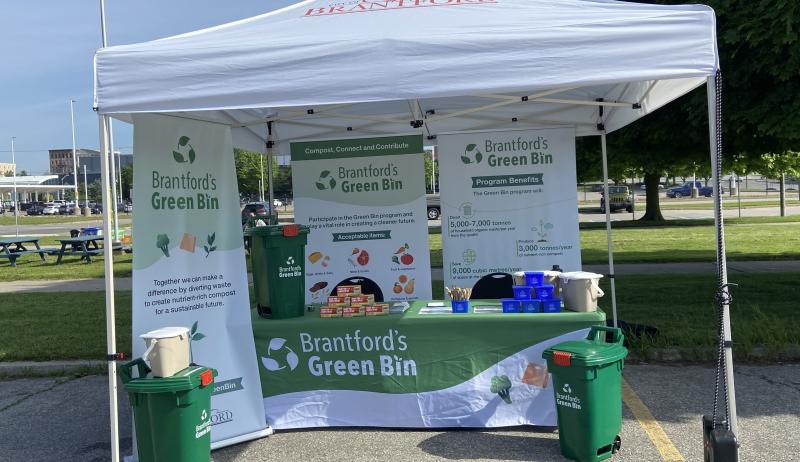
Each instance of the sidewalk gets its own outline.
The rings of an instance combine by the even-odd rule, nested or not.
[[[78,279],[76,280],[47,280],[0,282],[0,294],[7,293],[40,292],[73,292],[104,291],[104,279]],[[683,263],[663,263],[619,264],[615,265],[616,275],[675,273],[683,274],[715,274],[717,265],[713,262],[685,262]],[[728,263],[728,273],[733,276],[737,273],[794,272],[800,272],[800,260],[787,260],[785,261],[737,261]],[[132,278],[116,278],[114,282],[116,290],[128,291],[132,290]],[[601,274],[608,274],[608,265],[594,265],[584,265],[584,270]],[[443,280],[443,268],[431,268],[432,280]],[[252,284],[252,276],[248,275],[250,281]]]

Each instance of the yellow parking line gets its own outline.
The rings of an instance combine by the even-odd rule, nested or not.
[[[675,462],[685,460],[661,427],[650,411],[626,381],[623,378],[622,385],[622,398],[627,407],[629,408],[658,451],[664,461]]]

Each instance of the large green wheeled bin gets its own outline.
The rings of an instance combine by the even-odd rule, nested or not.
[[[624,337],[620,329],[595,326],[590,329],[587,339],[562,342],[544,351],[543,356],[553,377],[561,453],[567,458],[582,462],[607,460],[619,449],[621,442],[619,436],[622,420],[622,371],[627,350],[623,345]],[[613,338],[607,342],[607,332]]]
[[[133,413],[139,462],[210,462],[211,405],[210,401],[213,388],[213,379],[218,373],[213,369],[201,366],[191,366],[169,377],[157,378],[148,375],[150,371],[143,359],[139,358],[121,366],[119,373],[128,394]],[[132,378],[132,370],[135,366],[138,370],[138,378]]]
[[[305,250],[309,228],[303,225],[289,224],[285,225],[255,227],[248,229],[246,233],[251,239],[251,251],[250,256],[252,265],[253,279],[257,302],[258,315],[274,319],[280,319],[303,316],[305,307],[305,272],[304,268]]]

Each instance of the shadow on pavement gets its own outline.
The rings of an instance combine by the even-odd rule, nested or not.
[[[560,456],[558,437],[554,428],[546,427],[520,427],[512,429],[506,428],[495,430],[486,430],[452,429],[435,435],[419,443],[417,447],[430,455],[451,460],[465,460],[469,459],[526,461],[534,459],[538,461],[545,460],[561,461],[566,460]],[[541,459],[544,454],[551,455],[549,459]],[[517,434],[508,434],[512,430]],[[550,436],[537,436],[537,433],[543,435]]]

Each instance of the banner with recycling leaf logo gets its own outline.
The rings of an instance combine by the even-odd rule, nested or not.
[[[163,327],[184,327],[188,329],[191,362],[217,369],[211,408],[224,414],[226,419],[217,419],[211,411],[212,442],[217,443],[243,435],[263,433],[266,428],[250,316],[248,286],[230,128],[226,126],[157,115],[134,115],[134,178],[133,197],[136,207],[133,223],[133,297],[132,310],[133,356],[140,356],[145,349],[140,334]]]
[[[431,298],[423,145],[421,135],[409,135],[296,142],[291,144],[295,221],[310,227],[306,249],[305,282],[307,303],[324,303],[337,285],[361,284],[364,293],[373,294],[378,301],[394,301]]]
[[[549,270],[556,264],[566,271],[581,270],[577,199],[574,128],[546,128],[542,129],[490,131],[439,135],[437,139],[440,156],[441,208],[444,286],[476,287],[481,279],[493,273],[511,273],[524,270]]]

